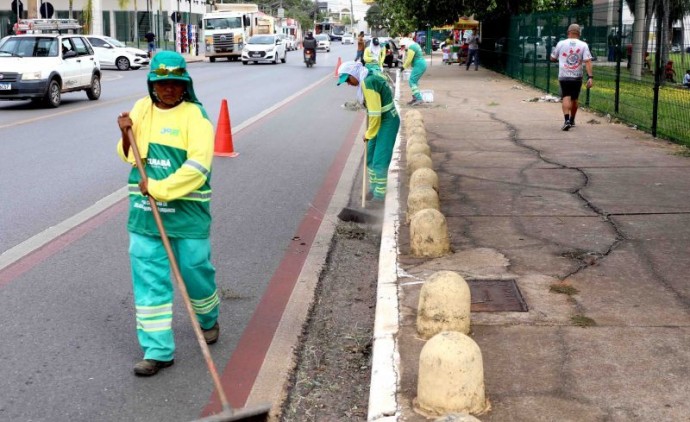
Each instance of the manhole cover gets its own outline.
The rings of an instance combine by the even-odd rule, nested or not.
[[[528,308],[517,286],[515,280],[467,280],[471,294],[471,312],[527,312]]]

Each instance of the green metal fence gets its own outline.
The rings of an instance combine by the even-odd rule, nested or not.
[[[491,34],[490,22],[485,22],[481,56],[485,65],[514,78],[555,95],[559,94],[558,75],[558,63],[550,62],[549,56],[558,41],[566,37],[566,29],[572,23],[578,23],[582,27],[581,39],[587,42],[593,54],[594,87],[590,90],[583,89],[579,103],[594,110],[605,113],[653,134],[690,146],[690,89],[682,85],[683,76],[690,67],[690,55],[684,51],[690,40],[682,40],[682,32],[671,31],[662,33],[661,27],[651,18],[637,37],[633,29],[632,19],[626,22],[623,18],[622,0],[617,0],[610,4],[553,13],[538,13],[511,17],[508,37]],[[673,61],[674,77],[667,79],[664,69],[668,61]],[[680,52],[670,47],[677,43],[680,45]],[[662,44],[662,39],[671,41]]]

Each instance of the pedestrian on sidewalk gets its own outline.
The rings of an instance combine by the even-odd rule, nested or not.
[[[338,71],[339,79],[337,85],[345,83],[351,86],[358,87],[357,96],[358,101],[366,107],[368,118],[367,130],[362,141],[366,142],[367,154],[367,166],[370,190],[368,197],[376,201],[382,202],[385,198],[388,170],[391,160],[394,146],[400,124],[400,120],[393,101],[393,94],[387,80],[378,72],[369,72],[367,68],[357,61],[342,63]]]
[[[475,67],[475,71],[478,71],[479,59],[478,60],[479,46],[480,38],[478,33],[473,33],[467,38],[468,50],[468,56],[467,60],[466,69],[468,72],[470,65],[474,60]]]
[[[354,60],[357,61],[362,61],[365,48],[364,32],[360,30],[360,32],[357,39],[357,49],[356,56]]]
[[[413,97],[407,105],[418,105],[423,102],[421,93],[418,84],[420,79],[427,69],[427,64],[420,46],[410,38],[404,38],[401,40],[401,44],[405,49],[405,58],[403,66],[404,69],[412,68],[412,69],[409,79],[409,84]]]
[[[562,109],[564,117],[564,122],[561,130],[566,131],[575,126],[575,119],[578,108],[578,100],[582,85],[583,75],[583,63],[587,72],[587,89],[593,87],[592,58],[588,45],[579,39],[580,35],[580,28],[578,24],[571,24],[568,28],[568,38],[559,42],[551,53],[550,60],[554,62],[559,61],[559,80],[562,102]]]
[[[153,32],[149,32],[144,35],[144,36],[147,42],[148,48],[148,58],[152,58],[155,53],[156,48],[155,43],[156,36]]]
[[[129,215],[127,224],[138,340],[145,357],[133,367],[137,376],[150,376],[173,364],[175,348],[172,327],[173,302],[174,292],[170,274],[170,263],[146,196],[152,196],[158,203],[164,225],[207,344],[215,343],[219,335],[219,299],[215,279],[215,269],[210,260],[211,253],[210,234],[211,221],[210,206],[211,191],[210,182],[211,166],[214,149],[214,129],[202,105],[195,95],[192,80],[186,69],[185,59],[177,52],[163,51],[154,56],[147,77],[149,95],[137,101],[131,111],[120,113],[117,122],[123,136],[117,146],[118,156],[134,166],[134,156],[124,134],[131,128],[145,164],[146,178],[140,180],[138,169],[132,168],[129,175]]]

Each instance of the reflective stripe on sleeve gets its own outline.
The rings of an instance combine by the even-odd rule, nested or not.
[[[201,173],[204,177],[205,178],[207,178],[210,171],[201,164],[199,162],[192,160],[187,160],[182,164],[188,166],[189,166],[195,169]]]

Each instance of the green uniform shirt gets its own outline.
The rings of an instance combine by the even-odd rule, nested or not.
[[[413,42],[407,47],[405,55],[405,60],[402,68],[408,69],[411,65],[415,65],[418,61],[422,61],[426,64],[421,47],[415,42]]]
[[[362,89],[368,116],[368,128],[365,137],[370,140],[377,135],[381,125],[381,121],[384,114],[391,111],[395,108],[393,101],[393,95],[386,79],[379,74],[370,72],[362,83]]]
[[[133,131],[147,173],[149,194],[156,200],[168,236],[172,238],[209,238],[211,221],[210,209],[211,189],[210,185],[211,165],[214,149],[214,130],[212,124],[205,116],[201,107],[194,103],[184,102],[171,109],[161,110],[154,106],[149,96],[136,102],[130,114],[133,121]],[[138,169],[132,168],[128,181],[130,204],[128,231],[144,235],[160,236],[147,198],[141,194],[138,184],[140,180]],[[124,161],[134,164],[132,149],[125,158],[120,139],[117,152]]]

